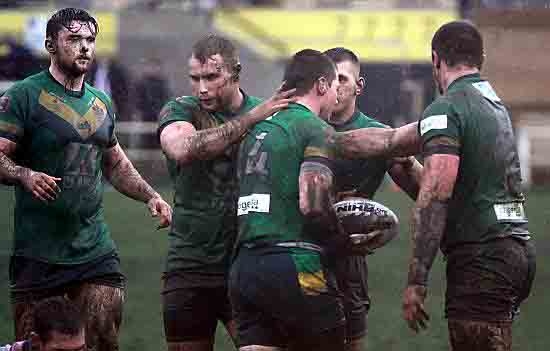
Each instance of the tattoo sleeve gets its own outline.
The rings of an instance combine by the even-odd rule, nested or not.
[[[447,221],[448,202],[451,197],[456,180],[460,159],[458,155],[450,154],[432,154],[425,158],[421,187],[413,213],[412,223],[412,234],[413,252],[409,265],[408,284],[427,285],[429,272],[437,254]],[[428,142],[425,148],[431,148],[446,143],[444,139],[436,137]]]
[[[180,164],[186,164],[196,160],[206,160],[214,158],[220,155],[231,145],[239,141],[251,126],[263,118],[253,110],[248,113],[233,119],[219,126],[195,131],[183,137],[179,133],[163,142],[161,136],[161,141],[164,150],[170,158],[174,159]]]
[[[312,161],[304,161],[301,166],[299,180],[299,203],[301,212],[307,219],[307,231],[319,235],[325,235],[325,237],[320,237],[319,240],[329,240],[336,245],[345,244],[333,240],[340,238],[344,240],[343,229],[332,206],[334,202],[333,191],[332,187],[333,181],[333,174],[329,167],[320,162]]]
[[[108,181],[114,186],[117,191],[135,200],[147,203],[150,199],[159,195],[142,177],[125,154],[119,144],[108,150],[104,156],[103,165],[103,172]]]
[[[23,177],[27,176],[31,173],[30,169],[23,167],[17,165],[9,156],[15,149],[15,144],[10,142],[2,142],[0,145],[0,183],[7,185],[12,185],[18,182]]]
[[[352,158],[385,157],[406,156],[418,154],[421,148],[421,142],[418,133],[418,123],[416,122],[398,128],[363,128],[345,132],[333,133],[329,136],[329,142],[340,156],[346,158]]]

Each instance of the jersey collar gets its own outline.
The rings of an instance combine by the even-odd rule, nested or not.
[[[448,92],[455,90],[460,89],[466,85],[467,85],[478,82],[483,81],[479,73],[472,73],[474,74],[470,74],[462,76],[456,79],[450,84],[448,88]]]
[[[50,69],[46,69],[45,71],[48,78],[57,85],[62,88],[65,93],[70,96],[78,98],[82,97],[85,93],[86,86],[86,82],[84,80],[82,87],[83,88],[79,91],[69,90],[65,88],[62,84],[55,79],[49,70]]]

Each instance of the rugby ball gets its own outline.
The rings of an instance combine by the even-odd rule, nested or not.
[[[333,205],[335,212],[343,227],[344,231],[349,237],[352,245],[363,245],[373,237],[368,235],[376,231],[382,231],[384,232],[369,244],[369,248],[373,250],[384,245],[393,239],[398,234],[398,218],[392,210],[377,202],[368,199],[357,197],[348,198]]]

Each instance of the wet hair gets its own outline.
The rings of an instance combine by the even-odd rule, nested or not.
[[[61,296],[57,296],[42,300],[36,304],[33,310],[33,329],[38,335],[42,342],[46,342],[50,341],[52,332],[57,332],[64,335],[76,336],[83,331],[85,326],[84,317],[77,305],[69,300]]]
[[[218,54],[223,58],[224,63],[232,74],[234,79],[238,80],[241,69],[239,58],[238,50],[229,39],[223,37],[218,35],[209,35],[194,43],[192,50],[192,55],[203,64],[212,56]]]
[[[58,11],[48,20],[46,28],[46,38],[52,38],[53,40],[57,39],[59,32],[64,28],[69,29],[70,24],[74,21],[87,23],[90,27],[90,31],[96,35],[99,33],[99,26],[95,18],[86,11],[82,9],[72,8],[65,8]]]
[[[315,83],[319,78],[324,77],[327,79],[329,86],[336,77],[336,67],[332,60],[326,55],[319,51],[311,49],[304,49],[295,54],[285,68],[284,79],[285,83],[283,89],[284,90],[296,89],[296,96],[302,96],[308,93],[313,87]]]
[[[355,65],[359,65],[359,59],[356,54],[352,51],[346,48],[342,47],[336,47],[323,52],[336,64],[346,61],[349,61]]]
[[[433,52],[436,52],[440,60],[446,62],[447,65],[451,67],[461,64],[471,67],[475,67],[481,69],[483,62],[483,42],[481,34],[477,28],[472,24],[466,21],[452,21],[441,26],[434,35],[431,43]]]

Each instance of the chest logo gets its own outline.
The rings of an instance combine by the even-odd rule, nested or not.
[[[39,104],[46,109],[64,120],[73,126],[83,140],[85,140],[95,133],[103,124],[108,114],[107,106],[99,99],[95,98],[86,113],[81,114],[76,111],[69,105],[43,90],[39,97]]]

